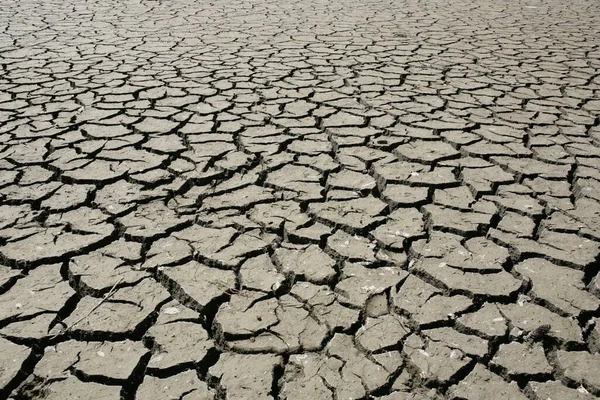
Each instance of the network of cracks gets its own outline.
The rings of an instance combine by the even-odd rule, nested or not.
[[[4,0],[0,18],[0,398],[25,399],[409,400],[503,400],[592,399],[600,397],[600,151],[600,2],[563,1],[325,1],[59,0]]]

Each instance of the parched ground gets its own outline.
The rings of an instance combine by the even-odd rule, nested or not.
[[[586,400],[600,397],[600,293],[600,2],[592,0],[453,1],[349,0],[2,0],[0,16],[0,398],[27,399],[415,400],[419,399],[514,400]]]

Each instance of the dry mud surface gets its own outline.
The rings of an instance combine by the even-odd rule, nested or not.
[[[600,3],[596,1],[465,1],[119,0],[3,0],[0,19],[0,399],[105,399],[353,400],[357,399],[586,400],[600,397],[600,276]]]

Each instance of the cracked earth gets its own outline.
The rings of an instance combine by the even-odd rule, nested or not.
[[[600,9],[599,2],[579,0],[433,1],[417,0],[330,1],[54,0],[3,0],[0,17],[0,399],[13,399],[419,400],[588,400],[600,397]]]

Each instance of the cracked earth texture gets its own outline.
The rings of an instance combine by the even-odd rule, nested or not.
[[[600,2],[578,0],[434,1],[147,0],[3,0],[0,17],[0,399],[23,399],[434,400],[586,400],[600,397]]]

